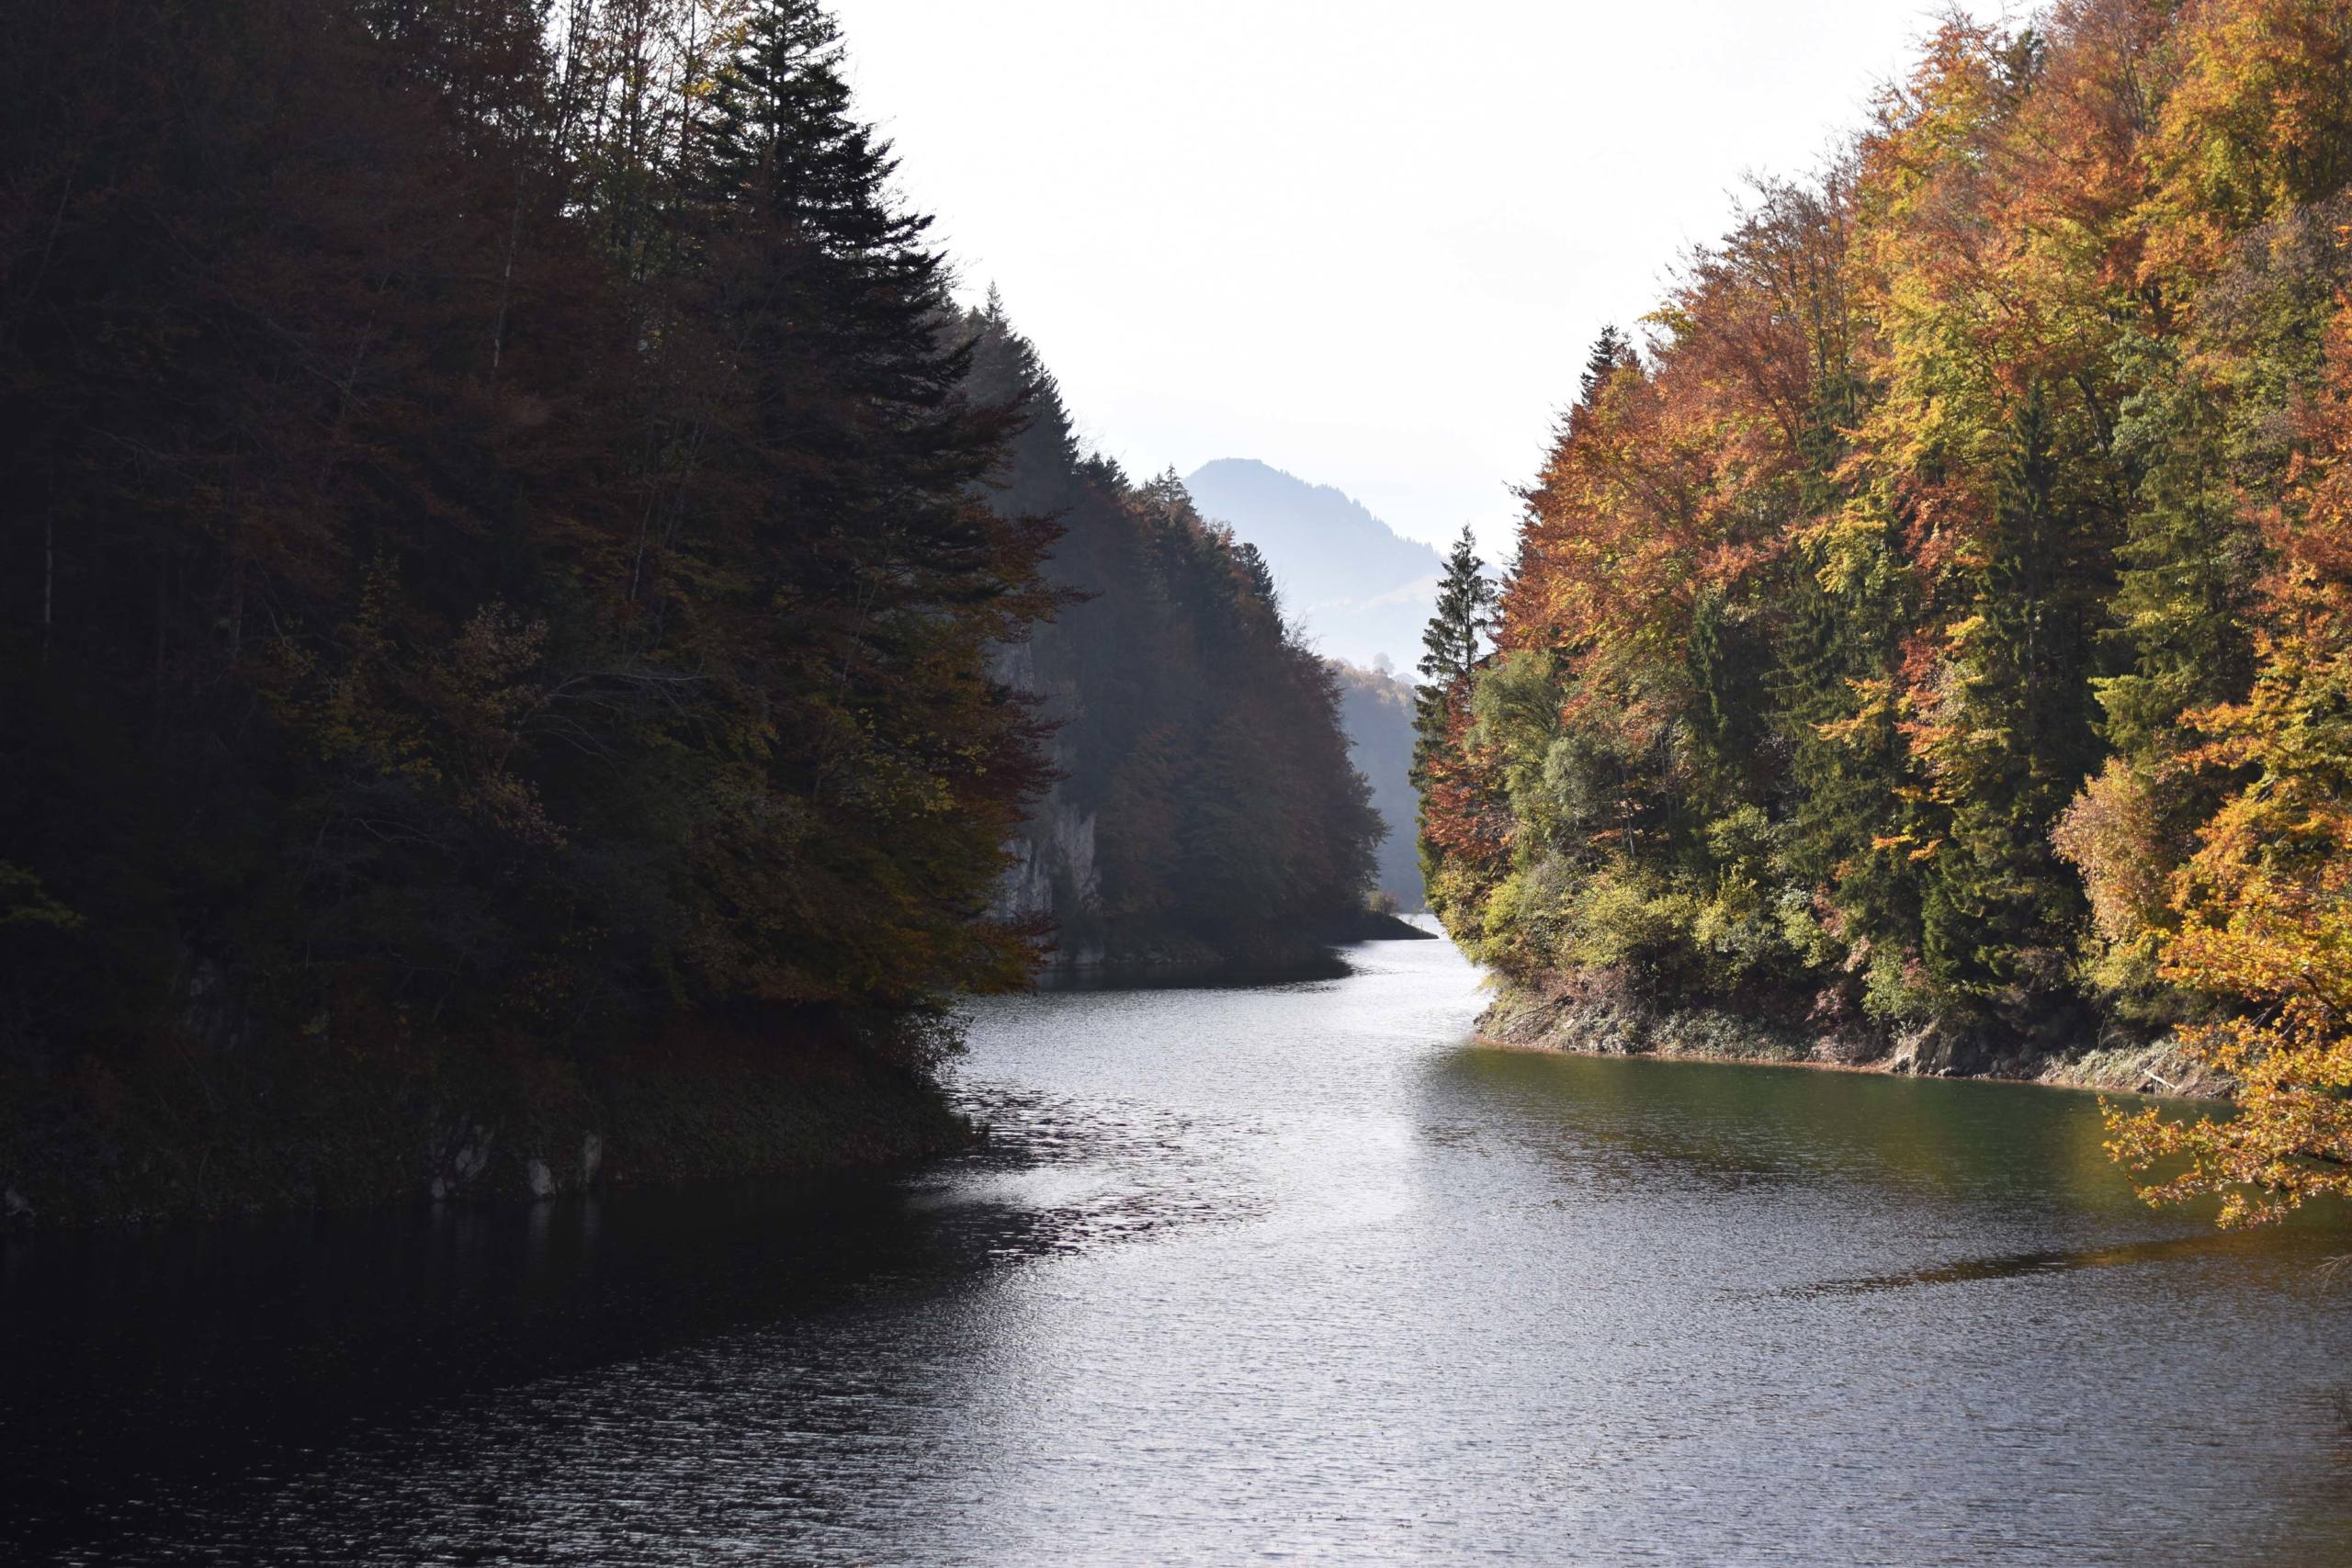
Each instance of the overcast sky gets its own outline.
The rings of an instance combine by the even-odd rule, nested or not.
[[[1676,254],[1721,231],[1745,174],[1804,172],[1863,116],[1874,85],[1899,73],[1937,12],[1917,0],[1645,0],[1398,5],[1372,0],[837,0],[862,111],[898,142],[904,194],[929,212],[975,297],[993,282],[1057,376],[1085,436],[1138,475],[1250,456],[1351,493],[1402,532],[1436,541],[1472,521],[1492,552],[1505,548],[1517,513],[1508,488],[1530,477],[1592,338],[1606,321],[1628,325],[1656,303]]]

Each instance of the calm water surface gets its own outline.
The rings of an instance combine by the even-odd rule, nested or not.
[[[343,1218],[117,1237],[32,1237],[0,1249],[0,1557],[84,1562],[1136,1563],[1248,1562],[2330,1564],[2352,1562],[2352,1306],[2314,1271],[2345,1240],[2324,1224],[2243,1237],[2137,1206],[2100,1155],[2095,1100],[2055,1091],[1775,1069],[1555,1057],[1470,1048],[1477,978],[1446,945],[1363,947],[1352,977],[1289,986],[1054,995],[981,1006],[958,1090],[998,1131],[989,1151],[910,1178],[781,1190],[633,1196],[487,1213]]]

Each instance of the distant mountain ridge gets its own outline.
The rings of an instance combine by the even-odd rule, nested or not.
[[[1384,654],[1397,668],[1410,669],[1419,656],[1420,636],[1433,607],[1435,585],[1443,565],[1436,548],[1403,536],[1356,501],[1333,487],[1314,484],[1254,458],[1221,458],[1204,465],[1183,481],[1201,514],[1231,526],[1240,539],[1257,546],[1272,569],[1286,613],[1305,628],[1323,654],[1367,667]]]

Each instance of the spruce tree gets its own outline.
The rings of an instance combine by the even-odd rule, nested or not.
[[[677,491],[695,487],[664,570],[700,592],[674,658],[682,664],[725,661],[758,678],[730,688],[740,774],[727,781],[728,800],[748,802],[710,841],[729,882],[727,919],[708,942],[747,988],[785,1000],[826,996],[840,971],[932,976],[961,970],[982,987],[1013,979],[1019,953],[953,908],[920,931],[866,917],[876,888],[985,887],[1024,798],[1040,781],[1031,708],[990,675],[990,649],[1018,637],[1052,601],[1037,572],[1055,529],[1035,516],[1000,514],[984,499],[1022,411],[967,395],[974,344],[951,300],[946,259],[925,241],[930,220],[893,199],[889,146],[854,116],[838,29],[815,0],[758,0],[710,86],[690,180],[696,243],[683,289],[725,380],[696,364],[685,384],[720,389],[679,423]]]
[[[1430,749],[1442,744],[1453,697],[1481,661],[1483,646],[1495,626],[1498,599],[1497,585],[1487,575],[1470,527],[1466,524],[1448,556],[1434,614],[1423,634],[1424,655],[1417,666],[1425,682],[1417,700],[1416,773],[1420,772]]]
[[[1480,661],[1484,643],[1494,626],[1498,593],[1476,551],[1473,532],[1466,524],[1448,555],[1433,615],[1422,637],[1425,652],[1417,668],[1433,684],[1443,690],[1467,676]]]
[[[2117,428],[2116,446],[2141,474],[2123,543],[2106,640],[2124,657],[2122,670],[2092,682],[2104,713],[2103,735],[2118,751],[2144,763],[2182,739],[2177,725],[2182,713],[2239,698],[2251,682],[2254,662],[2251,621],[2263,554],[2229,459],[2225,412],[2213,390],[2185,371],[2177,347],[2136,338],[2128,344],[2129,364],[2144,378],[2144,386],[2123,403]]]

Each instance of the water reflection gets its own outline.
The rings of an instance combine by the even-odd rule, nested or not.
[[[2023,1091],[2012,1085],[1923,1079],[1789,1066],[1577,1057],[1521,1051],[1480,1050],[1448,1055],[1432,1065],[1431,1095],[1460,1102],[1476,1134],[1489,1137],[1498,1126],[1559,1156],[1567,1179],[1644,1188],[1686,1182],[1724,1190],[1796,1183],[1863,1184],[1874,1190],[1935,1199],[2026,1200],[2108,1215],[2146,1213],[2100,1149],[2095,1096],[2063,1090]]]
[[[2233,1253],[2254,1258],[2267,1248],[2242,1235],[2215,1235],[2168,1237],[2159,1240],[2057,1252],[2042,1251],[1967,1259],[1890,1274],[1825,1280],[1784,1288],[1772,1294],[1798,1300],[1996,1280],[2045,1276],[2076,1270],[2178,1261],[2202,1254]]]

